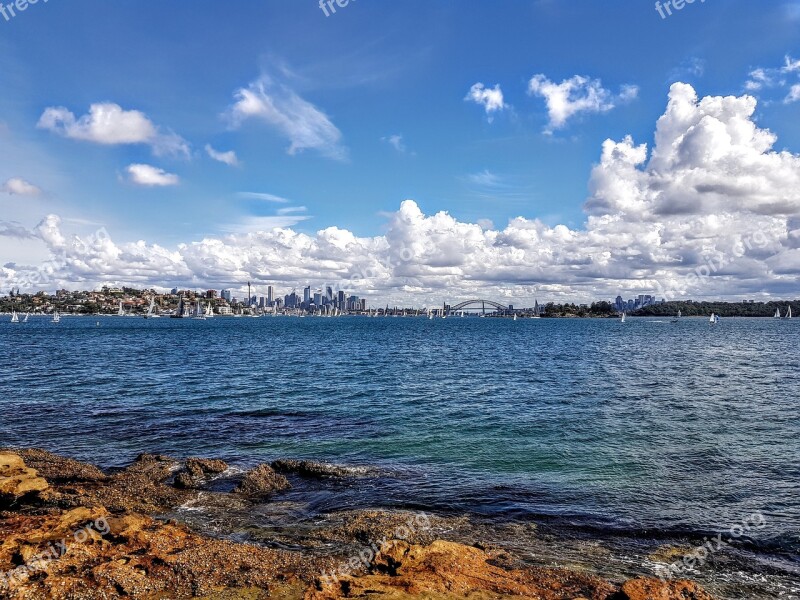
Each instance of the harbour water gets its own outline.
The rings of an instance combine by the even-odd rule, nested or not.
[[[698,579],[714,582],[715,573],[761,581],[765,597],[798,598],[800,583],[800,320],[726,319],[713,326],[705,319],[662,320],[629,318],[626,323],[601,319],[385,318],[219,318],[206,321],[112,317],[64,317],[58,325],[43,317],[32,317],[25,325],[1,321],[0,446],[39,447],[109,467],[127,464],[140,452],[222,458],[241,468],[284,457],[307,458],[363,467],[352,483],[296,489],[286,497],[300,507],[285,519],[302,519],[352,508],[403,507],[449,514],[469,514],[483,524],[533,523],[572,540],[585,536],[608,541],[621,554],[644,556],[653,546],[697,543],[759,513],[765,524],[736,539]],[[256,519],[273,525],[277,517],[266,508]],[[525,542],[510,535],[506,542],[524,551]],[[650,568],[637,558],[641,571]]]

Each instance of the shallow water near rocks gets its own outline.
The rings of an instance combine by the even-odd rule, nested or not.
[[[190,320],[65,317],[58,326],[34,316],[25,326],[1,321],[0,445],[37,446],[109,467],[125,465],[141,452],[222,458],[241,469],[279,458],[310,458],[375,469],[366,476],[323,482],[292,479],[296,488],[253,511],[195,509],[195,524],[221,534],[268,541],[270,531],[284,530],[289,544],[291,529],[306,530],[324,515],[364,508],[425,510],[445,515],[467,515],[482,540],[506,545],[535,563],[586,564],[612,572],[653,572],[650,557],[659,547],[694,546],[756,514],[764,515],[764,528],[752,529],[691,575],[727,597],[800,597],[800,501],[800,424],[797,401],[800,382],[800,320],[726,319],[713,328],[704,319],[662,320],[568,320],[296,318]],[[532,536],[506,533],[534,524]]]

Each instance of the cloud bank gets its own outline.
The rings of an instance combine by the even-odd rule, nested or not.
[[[535,296],[541,301],[585,301],[652,292],[672,298],[744,298],[797,295],[797,278],[800,273],[800,155],[773,149],[777,136],[753,122],[756,100],[750,96],[698,98],[693,87],[678,82],[671,87],[667,108],[657,122],[653,149],[628,137],[604,142],[599,163],[591,171],[586,223],[581,229],[547,225],[537,219],[515,217],[503,229],[460,221],[447,213],[425,214],[413,200],[403,201],[397,212],[390,214],[383,235],[363,238],[333,226],[309,235],[285,227],[213,237],[180,245],[173,250],[144,242],[120,243],[106,236],[77,238],[66,233],[58,217],[48,216],[34,232],[64,262],[43,287],[92,287],[106,282],[148,286],[237,287],[249,280],[259,285],[274,284],[287,292],[296,286],[332,284],[376,301],[433,305],[476,296],[525,305]],[[25,287],[26,272],[7,266],[0,269],[0,285]]]

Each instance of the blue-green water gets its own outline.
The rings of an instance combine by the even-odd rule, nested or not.
[[[242,467],[281,457],[304,457],[376,467],[388,476],[319,499],[319,511],[354,506],[410,506],[477,513],[498,518],[542,518],[615,532],[710,532],[728,528],[754,512],[763,514],[767,525],[750,536],[756,546],[796,560],[800,546],[800,320],[728,319],[713,327],[704,319],[662,320],[524,320],[465,318],[284,318],[191,320],[123,318],[64,318],[57,326],[42,316],[18,326],[1,317],[2,375],[0,382],[0,445],[36,446],[108,466],[126,464],[142,451],[220,457]]]

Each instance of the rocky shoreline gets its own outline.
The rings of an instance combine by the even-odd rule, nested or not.
[[[223,461],[200,459],[180,461],[160,455],[141,455],[129,467],[111,472],[41,450],[0,450],[0,597],[14,599],[52,598],[79,599],[136,598],[281,599],[330,600],[342,598],[431,599],[541,598],[547,600],[708,600],[713,597],[691,581],[662,581],[648,577],[612,582],[585,571],[527,566],[509,551],[484,545],[476,539],[470,545],[442,539],[438,534],[454,525],[447,518],[408,511],[356,511],[319,532],[308,548],[271,547],[208,537],[165,515],[180,506],[234,502],[244,507],[267,501],[292,486],[286,474],[302,477],[348,477],[353,470],[314,462],[285,460],[259,466],[237,476],[234,489],[214,492],[208,485],[230,469]]]

